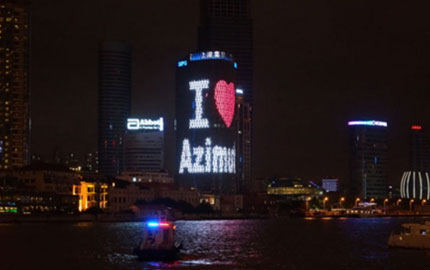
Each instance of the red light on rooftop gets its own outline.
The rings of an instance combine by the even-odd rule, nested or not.
[[[422,126],[418,125],[414,125],[410,127],[412,128],[410,129],[415,130],[422,130]]]

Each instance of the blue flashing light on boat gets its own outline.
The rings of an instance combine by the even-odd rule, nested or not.
[[[147,226],[150,227],[154,228],[155,227],[159,227],[159,223],[157,222],[147,222]]]

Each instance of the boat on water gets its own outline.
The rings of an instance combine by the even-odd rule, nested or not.
[[[388,240],[388,245],[391,247],[414,248],[417,249],[430,249],[430,221],[426,221],[423,223],[410,223],[402,224],[402,232],[398,233],[391,233]]]
[[[172,261],[177,259],[182,245],[176,242],[175,241],[175,233],[176,225],[171,222],[167,221],[155,220],[149,220],[144,222],[144,226],[141,240],[138,246],[134,249],[134,253],[137,255],[139,260],[150,261]]]

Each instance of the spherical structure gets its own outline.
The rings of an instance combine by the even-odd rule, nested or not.
[[[401,198],[414,199],[430,199],[430,180],[428,172],[412,171],[407,171],[403,173],[400,185],[400,192]]]

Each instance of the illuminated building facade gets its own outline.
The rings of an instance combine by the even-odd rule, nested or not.
[[[81,181],[78,185],[73,185],[73,196],[79,196],[79,203],[78,208],[79,212],[85,211],[91,208],[98,208],[103,209],[107,208],[108,198],[108,185],[104,183],[97,183]]]
[[[218,193],[233,193],[237,191],[236,172],[237,157],[236,153],[237,139],[236,100],[235,78],[236,74],[235,63],[231,55],[220,51],[209,51],[190,54],[188,58],[178,62],[176,92],[176,111],[177,165],[176,172],[179,183],[184,186],[197,188],[204,191],[210,191]]]
[[[310,196],[313,197],[318,197],[323,195],[323,191],[317,188],[313,185],[304,183],[300,178],[277,177],[275,178],[271,178],[267,187],[267,194],[273,196],[280,196],[287,199],[303,201]]]
[[[236,86],[242,90],[241,99],[241,106],[239,113],[239,117],[243,119],[238,123],[243,133],[238,138],[240,141],[238,146],[242,152],[239,158],[240,162],[238,167],[240,177],[238,185],[241,192],[246,192],[255,191],[257,184],[252,174],[253,152],[253,122],[254,118],[253,113],[254,104],[253,69],[254,62],[253,49],[253,22],[251,14],[251,0],[200,0],[200,23],[198,41],[198,48],[200,51],[215,50],[220,50],[228,52],[234,55],[237,69]]]
[[[29,63],[30,31],[29,27],[30,19],[29,11],[27,6],[16,1],[2,1],[0,4],[0,169],[9,169],[21,167],[28,164],[30,159],[29,149],[30,141],[30,121],[29,98],[30,93],[29,78]]]
[[[427,134],[422,126],[418,125],[413,125],[410,129],[410,166],[409,171],[405,171],[402,176],[400,184],[400,195],[402,198],[413,199],[430,199],[430,180],[429,176],[430,172],[430,138]]]
[[[164,121],[162,117],[156,120],[129,118],[127,124],[127,130],[124,137],[124,171],[152,171],[158,172],[164,168]]]
[[[378,199],[386,198],[387,194],[386,184],[387,172],[387,123],[382,121],[369,120],[361,121],[352,121],[348,122],[350,142],[350,176],[349,191],[350,195],[358,197],[365,200],[373,198]]]
[[[131,47],[127,44],[123,42],[103,42],[99,48],[99,75],[98,120],[98,135],[99,173],[110,176],[119,175],[123,166],[123,136],[126,130],[125,124],[130,114],[131,106]]]

